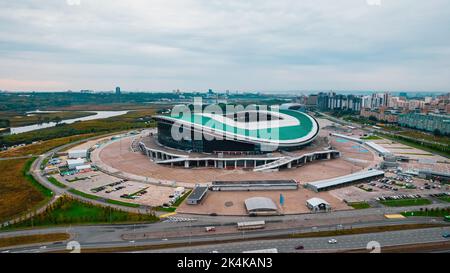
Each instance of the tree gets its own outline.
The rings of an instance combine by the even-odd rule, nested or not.
[[[62,120],[61,117],[57,116],[55,116],[52,121],[56,123],[58,126],[59,122],[60,124]]]
[[[43,123],[43,119],[42,115],[38,115],[37,120],[37,124],[40,125]]]
[[[437,136],[442,136],[442,134],[440,130],[436,128],[433,132],[434,135]]]

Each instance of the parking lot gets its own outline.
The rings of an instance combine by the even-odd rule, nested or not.
[[[71,175],[62,176],[58,174],[53,175],[56,179],[71,188],[90,194],[96,195],[106,199],[112,199],[126,202],[152,206],[159,206],[170,201],[171,197],[174,192],[174,188],[166,187],[160,187],[132,181],[123,180],[103,173],[98,171],[89,171],[91,172],[78,173]]]
[[[447,195],[450,191],[449,186],[436,181],[428,180],[401,174],[402,173],[390,172],[386,172],[385,177],[380,179],[373,180],[365,183],[358,184],[353,186],[330,191],[331,194],[343,200],[350,202],[373,201],[379,201],[395,199],[396,196],[398,199],[413,198],[425,198],[436,195]]]

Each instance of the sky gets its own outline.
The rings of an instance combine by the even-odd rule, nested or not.
[[[0,0],[0,90],[113,90],[115,86],[131,91],[170,91],[175,89],[204,91],[208,89],[254,91],[300,90],[450,91],[450,0],[271,0],[132,0],[128,1],[102,0],[22,0],[14,1]]]

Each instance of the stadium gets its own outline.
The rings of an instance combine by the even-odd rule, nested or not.
[[[257,109],[237,111],[225,114],[208,113],[204,112],[189,114],[173,112],[169,115],[159,115],[154,117],[157,122],[157,133],[149,135],[138,143],[138,149],[156,163],[173,167],[180,166],[186,168],[204,167],[224,169],[233,169],[242,168],[257,171],[285,168],[302,165],[312,161],[339,157],[340,152],[326,148],[326,144],[322,143],[320,148],[307,153],[302,149],[315,141],[319,133],[319,125],[315,118],[303,112],[287,109],[282,109],[266,110]]]
[[[163,145],[177,149],[203,153],[234,152],[238,151],[260,153],[273,151],[279,149],[283,150],[292,149],[298,149],[314,140],[318,134],[319,128],[317,121],[309,115],[302,112],[290,110],[264,111],[266,110],[253,110],[236,112],[226,115],[206,113],[195,113],[188,115],[157,116],[156,119],[158,123],[158,141]],[[184,138],[174,139],[174,126],[181,126],[186,132],[183,133]],[[196,138],[196,134],[200,136]]]

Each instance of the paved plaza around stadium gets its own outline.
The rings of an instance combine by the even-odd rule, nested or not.
[[[76,175],[79,179],[87,176],[87,180],[78,180],[74,182],[66,182],[70,177],[63,178],[56,175],[57,179],[74,188],[83,192],[92,193],[92,189],[125,179],[122,190],[95,193],[99,196],[143,205],[158,206],[168,202],[176,187],[181,186],[192,189],[196,184],[209,184],[213,181],[296,180],[299,184],[299,190],[249,191],[225,192],[217,192],[209,191],[205,199],[198,205],[188,205],[184,202],[177,208],[178,213],[194,214],[247,215],[244,202],[249,197],[267,197],[273,200],[278,207],[280,213],[287,214],[310,213],[305,201],[313,197],[319,197],[330,203],[333,210],[346,210],[353,209],[343,201],[353,202],[373,199],[380,196],[389,196],[397,193],[385,189],[373,188],[372,192],[365,191],[353,185],[324,192],[317,193],[303,187],[306,183],[326,179],[339,177],[375,167],[381,163],[382,159],[376,152],[364,145],[338,137],[329,135],[335,130],[329,129],[331,122],[323,119],[318,119],[321,130],[319,136],[312,144],[291,152],[298,155],[323,150],[328,147],[326,137],[331,147],[341,153],[341,157],[329,160],[312,161],[300,167],[271,171],[258,172],[251,169],[239,168],[220,169],[209,167],[201,167],[185,168],[181,166],[174,166],[158,164],[142,153],[133,149],[133,142],[147,140],[150,133],[156,134],[156,129],[147,130],[137,135],[131,134],[104,138],[87,142],[72,149],[82,149],[95,147],[91,154],[92,163],[102,170]],[[403,148],[406,152],[412,148],[382,139],[377,143],[388,149]],[[124,200],[120,195],[132,193],[144,189],[146,193],[133,200]],[[357,130],[353,130],[348,136],[358,138],[363,135]],[[284,198],[284,205],[279,205],[280,193]],[[191,156],[200,157],[205,154],[192,152]],[[436,163],[429,166],[449,166],[442,163]],[[188,154],[186,151],[172,150],[173,152]],[[408,193],[419,193],[418,189],[408,191]],[[276,152],[270,156],[277,156],[283,154]],[[440,162],[441,158],[435,156],[434,160]],[[416,181],[420,187],[424,181]],[[422,164],[415,162],[408,165]],[[165,146],[160,149],[170,149]]]
[[[221,169],[201,168],[185,169],[181,167],[173,167],[160,165],[151,161],[145,156],[139,153],[133,153],[127,149],[131,143],[131,139],[126,139],[111,144],[101,150],[99,156],[102,163],[124,173],[128,173],[145,177],[150,177],[154,179],[194,184],[199,183],[209,183],[215,180],[237,181],[246,180],[294,179],[300,182],[309,182],[323,179],[336,177],[358,171],[373,164],[373,154],[364,152],[363,154],[353,147],[354,143],[336,143],[339,150],[349,152],[345,157],[328,161],[323,161],[313,162],[299,168],[277,172],[258,172],[248,171],[241,169]],[[348,155],[349,160],[358,159],[357,163],[345,160]]]

